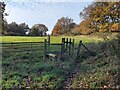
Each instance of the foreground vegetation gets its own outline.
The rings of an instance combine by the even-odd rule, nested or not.
[[[53,60],[52,58],[44,61],[42,56],[43,52],[42,50],[24,51],[24,49],[26,48],[22,48],[22,49],[23,51],[21,52],[16,52],[12,51],[10,47],[6,49],[4,47],[2,54],[2,67],[3,69],[2,74],[3,72],[2,87],[5,88],[43,88],[48,87],[53,89],[58,88],[64,88],[63,83],[68,77],[70,73],[74,71],[78,68],[77,73],[73,79],[72,84],[68,87],[77,88],[82,88],[86,87],[93,88],[103,88],[107,87],[111,88],[115,88],[119,87],[117,79],[119,75],[118,68],[119,63],[118,56],[119,49],[118,44],[118,39],[110,39],[106,38],[106,40],[101,42],[99,41],[103,40],[98,38],[93,37],[79,36],[72,37],[75,38],[76,43],[80,41],[78,40],[84,40],[82,41],[87,42],[86,44],[89,49],[93,51],[96,55],[95,56],[91,56],[87,54],[83,48],[81,48],[81,52],[80,56],[77,60],[73,57],[69,56],[70,57],[65,60],[57,61],[59,60]],[[27,42],[33,42],[44,41],[44,38],[48,38],[46,37],[35,37],[35,40],[34,37],[12,37],[8,36],[6,37],[2,37],[2,41],[5,42],[14,42],[18,41],[23,42],[29,41]],[[61,38],[66,36],[60,36],[59,38],[53,37],[51,37],[52,42],[56,43],[61,42]],[[42,45],[38,44],[37,43],[35,47],[32,48],[43,48]],[[56,50],[57,46],[52,49]],[[77,55],[75,51],[74,56]],[[18,51],[20,48],[16,48]],[[28,45],[27,47],[32,47]]]
[[[76,87],[81,88],[111,88],[120,88],[119,81],[120,76],[119,69],[120,69],[119,66],[120,61],[119,60],[119,55],[120,49],[118,45],[119,45],[118,39],[113,39],[115,40],[107,41],[102,43],[96,44],[89,45],[89,49],[90,48],[95,52],[96,52],[97,55],[93,57],[85,58],[87,57],[80,57],[81,59],[79,60],[81,60],[79,65],[77,66],[81,68],[79,69],[77,74],[72,83],[71,87],[76,88]]]

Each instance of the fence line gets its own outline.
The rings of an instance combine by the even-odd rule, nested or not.
[[[33,44],[38,43],[45,43],[43,42],[4,42],[0,43],[1,44],[24,44],[35,43]]]
[[[0,49],[1,47],[3,51],[7,51],[7,52],[11,51],[16,52],[24,52],[29,51],[27,52],[32,51],[40,51],[44,52],[41,54],[43,54],[43,58],[46,59],[47,55],[52,55],[56,57],[56,56],[64,53],[68,53],[69,55],[73,55],[75,50],[75,46],[74,39],[62,38],[62,39],[61,43],[51,43],[50,36],[48,36],[48,39],[45,39],[44,42],[17,42],[3,43],[5,42],[1,43],[0,44],[2,44],[2,48],[1,46]],[[80,41],[78,46],[76,55],[77,55],[77,59],[79,57],[80,51],[81,46],[82,46],[91,54],[92,52],[81,42],[83,41]],[[51,51],[52,48],[49,48],[52,46],[57,46],[55,49],[54,51]],[[57,49],[56,48],[58,49],[58,45],[60,48],[60,50],[55,50]]]
[[[30,51],[34,51],[43,50],[44,44],[43,46],[44,42],[14,42],[10,43],[12,42],[8,43],[9,42],[5,43],[1,43],[0,44],[2,44],[2,48],[1,46],[3,52],[4,51],[8,51],[19,52]]]

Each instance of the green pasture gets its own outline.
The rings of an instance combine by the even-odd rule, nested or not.
[[[51,58],[52,59],[43,60],[44,44],[45,43],[41,44],[37,43],[39,44],[33,44],[31,47],[31,44],[27,44],[15,45],[12,46],[11,44],[3,44],[2,55],[3,78],[2,83],[3,88],[7,88],[24,87],[43,87],[47,85],[48,87],[53,88],[58,88],[62,87],[62,84],[66,77],[67,76],[68,76],[71,71],[74,70],[75,66],[73,63],[74,63],[74,59],[75,57],[68,58],[67,60],[61,61],[55,61]],[[31,37],[13,36],[2,36],[0,37],[2,40],[0,41],[4,43],[15,42],[44,42],[44,39],[47,39],[47,35],[46,37]],[[88,38],[84,36],[51,36],[51,43],[61,43],[62,38],[73,38],[75,39],[75,43],[77,43],[81,40],[86,43],[87,42],[97,42],[101,40],[100,38],[96,38],[90,37]],[[56,46],[51,46],[51,49],[54,50],[60,50],[60,47]],[[30,78],[29,85],[27,80],[28,79]],[[20,52],[14,52],[16,51],[22,51]],[[26,50],[30,50],[31,51],[26,51]]]
[[[98,42],[103,40],[102,38],[86,36],[51,36],[51,42],[54,43],[60,43],[63,37],[68,38],[74,38],[75,40],[75,44],[78,44],[79,41],[82,40],[88,48],[96,53],[96,56],[92,57],[84,53],[84,49],[81,48],[81,53],[80,57],[77,62],[78,65],[76,66],[75,56],[76,54],[76,49],[73,56],[70,56],[64,60],[55,60],[52,58],[46,59],[48,60],[43,60],[44,44],[45,43],[41,44],[40,43],[31,45],[32,44],[23,44],[14,46],[7,44],[3,44],[2,47],[2,87],[5,88],[48,88],[48,87],[54,90],[56,88],[64,88],[63,83],[69,74],[74,71],[77,66],[79,69],[78,74],[74,79],[72,84],[70,85],[74,88],[80,87],[79,85],[82,83],[78,83],[82,81],[83,85],[83,87],[87,87],[84,85],[88,85],[91,87],[89,88],[99,87],[100,85],[109,84],[106,82],[111,82],[109,81],[114,79],[109,79],[105,78],[109,76],[111,77],[117,73],[117,70],[118,66],[116,66],[118,61],[116,53],[116,50],[118,50],[117,43],[117,41],[105,42]],[[47,39],[47,37],[31,37],[13,36],[1,36],[0,39],[2,39],[1,42],[43,42],[45,38]],[[61,49],[56,46],[54,46],[50,48],[54,50]],[[109,74],[105,73],[109,71],[110,72]],[[19,52],[14,52],[18,50]],[[88,77],[92,76],[92,78]],[[92,82],[95,81],[96,80],[96,82]],[[28,50],[30,51],[25,51]],[[115,68],[110,68],[113,67]]]
[[[2,76],[2,87],[5,88],[15,88],[20,87],[24,88],[28,87],[37,88],[43,88],[48,87],[53,89],[54,88],[60,88],[62,87],[62,83],[68,74],[73,68],[70,67],[75,65],[71,65],[73,64],[73,59],[69,60],[61,61],[53,61],[55,60],[51,58],[46,60],[43,60],[44,44],[45,43],[33,43],[33,45],[32,46],[31,43],[29,43],[17,45],[6,44],[2,44],[2,69],[3,67]],[[15,36],[10,37],[6,36],[5,38],[3,35],[2,40],[4,43],[4,40],[10,40],[7,42],[15,42],[11,40],[16,40],[16,42],[26,42],[27,39],[29,42],[39,42],[36,40],[40,40],[43,42],[46,37],[35,37],[35,39],[32,37],[13,37]],[[53,37],[50,37],[53,43],[55,38],[56,40],[55,44],[59,42],[57,38]],[[53,50],[56,50],[61,48],[56,46],[50,48]],[[20,51],[21,52],[16,52],[16,51]],[[28,50],[30,51],[25,51]],[[34,41],[35,40],[37,41]]]
[[[44,42],[44,39],[47,39],[47,35],[46,37],[32,37],[26,36],[28,37],[20,36],[1,36],[0,38],[1,42]],[[88,36],[90,37],[86,36],[51,36],[51,42],[54,43],[60,43],[63,37],[64,38],[74,38],[75,40],[75,42],[79,42],[81,40],[84,42],[88,42],[86,43],[93,42],[98,42],[102,40],[102,38],[96,37],[92,37]]]

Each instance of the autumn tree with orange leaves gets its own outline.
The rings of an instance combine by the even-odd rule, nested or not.
[[[58,20],[53,29],[52,34],[53,35],[60,35],[67,34],[71,32],[72,28],[74,28],[75,24],[76,25],[73,21],[74,20],[68,17],[63,17],[59,19]]]
[[[116,31],[120,31],[118,28],[120,26],[118,26],[120,19],[120,14],[119,16],[120,7],[119,9],[120,5],[120,2],[93,2],[92,4],[85,8],[84,9],[80,14],[80,18],[81,17],[84,19],[91,19],[90,28],[91,29],[98,32],[107,32]]]

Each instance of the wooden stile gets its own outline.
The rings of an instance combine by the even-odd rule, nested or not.
[[[45,51],[44,51],[44,60],[46,58],[46,56],[50,56],[50,57],[53,57],[56,58],[58,54],[60,56],[61,54],[68,53],[70,55],[71,54],[72,55],[72,52],[74,51],[73,49],[74,49],[74,39],[72,43],[72,39],[70,38],[70,40],[68,40],[68,38],[66,39],[65,38],[62,38],[62,43],[58,43],[56,44],[56,43],[50,43],[50,36],[48,36],[48,41],[45,39],[45,44],[44,45],[45,48],[44,49]],[[61,50],[60,51],[52,51],[51,53],[49,49],[50,45],[57,45],[58,46],[58,45],[61,45]],[[47,49],[48,48],[48,49]],[[73,51],[72,50],[73,50]]]

